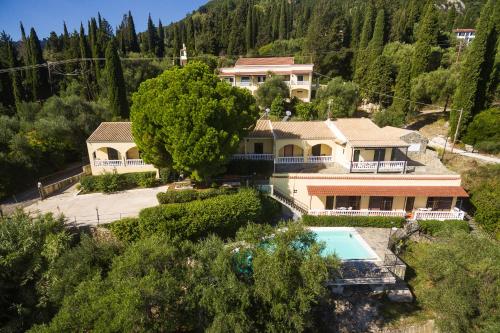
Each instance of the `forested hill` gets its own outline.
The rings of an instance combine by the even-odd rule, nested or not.
[[[190,54],[239,55],[261,55],[266,56],[294,54],[299,62],[301,57],[305,62],[312,57],[322,73],[327,74],[331,71],[349,78],[350,73],[346,65],[351,61],[353,50],[370,38],[371,31],[366,31],[363,37],[363,23],[367,18],[365,13],[372,13],[369,19],[373,25],[378,10],[383,8],[385,15],[384,43],[393,42],[413,43],[416,38],[416,33],[426,2],[422,0],[377,0],[373,1],[359,0],[212,0],[180,21],[166,27],[166,37],[174,55],[185,42]],[[439,45],[450,45],[450,34],[453,28],[475,28],[484,0],[435,0],[439,26]]]

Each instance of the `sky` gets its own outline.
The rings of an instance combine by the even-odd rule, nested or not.
[[[40,39],[48,37],[52,30],[59,34],[63,32],[63,21],[65,21],[70,32],[75,29],[79,30],[81,21],[86,29],[87,22],[92,16],[97,17],[97,11],[109,22],[114,29],[119,25],[124,14],[131,10],[137,32],[141,32],[146,30],[148,14],[150,13],[156,26],[160,18],[164,26],[183,17],[209,1],[207,0],[0,0],[0,31],[4,30],[14,40],[20,40],[20,31],[19,24],[22,20],[26,32],[29,33],[30,28],[34,27]]]

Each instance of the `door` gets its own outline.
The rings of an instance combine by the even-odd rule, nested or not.
[[[120,159],[118,157],[118,151],[112,148],[107,148],[108,160],[116,160]]]
[[[385,159],[385,149],[376,149],[374,155],[374,161],[384,161]]]
[[[283,155],[284,153],[284,157],[291,157],[295,156],[293,154],[293,147],[295,146],[291,145],[286,145],[284,148]]]
[[[315,156],[321,156],[321,145],[316,145],[312,147],[312,155]]]
[[[263,143],[254,143],[254,154],[263,154]]]
[[[406,198],[405,211],[408,212],[412,212],[414,207],[415,197],[408,197]]]
[[[354,154],[353,159],[354,162],[359,162],[360,154],[360,150],[354,150]]]
[[[325,209],[328,210],[333,210],[334,206],[334,196],[327,196],[326,199]]]

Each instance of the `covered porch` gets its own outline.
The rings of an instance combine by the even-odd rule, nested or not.
[[[310,199],[310,208],[307,214],[318,216],[371,216],[404,217],[417,220],[455,220],[464,218],[464,213],[461,209],[456,207],[458,202],[461,207],[461,197],[466,197],[467,193],[459,186],[336,186],[307,186]]]
[[[350,172],[367,173],[372,173],[395,172],[405,173],[407,168],[408,160],[408,145],[400,146],[379,146],[375,145],[371,146],[367,146],[360,144],[351,146],[350,156],[350,160],[345,167],[349,169]]]

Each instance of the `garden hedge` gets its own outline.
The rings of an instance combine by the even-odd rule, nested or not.
[[[303,223],[308,226],[329,227],[368,227],[383,228],[402,227],[406,220],[402,217],[398,217],[358,216],[316,216],[306,215],[302,217]]]
[[[436,236],[440,235],[453,233],[455,231],[463,231],[469,233],[470,229],[467,221],[461,220],[447,220],[443,221],[435,220],[423,220],[418,222],[420,227],[423,232],[432,236]]]
[[[170,190],[166,192],[162,192],[157,194],[157,199],[160,204],[184,203],[196,200],[203,200],[220,195],[233,193],[237,190],[226,188],[221,188],[219,189],[195,190],[188,189],[184,190]]]
[[[123,174],[113,173],[106,173],[102,175],[94,176],[85,176],[81,179],[80,184],[81,188],[84,193],[99,192],[109,193],[128,189],[137,187],[141,187],[145,188],[154,186],[158,184],[158,180],[156,178],[156,172],[142,172],[140,173],[127,173]]]
[[[126,241],[132,241],[155,234],[160,233],[173,238],[196,240],[203,238],[211,234],[215,234],[223,238],[233,237],[239,228],[249,223],[264,223],[272,221],[279,212],[279,207],[271,202],[268,197],[250,189],[243,189],[234,194],[225,194],[203,200],[197,200],[185,203],[166,204],[144,209],[140,212],[138,219],[123,219],[113,223],[109,227],[117,238]]]

